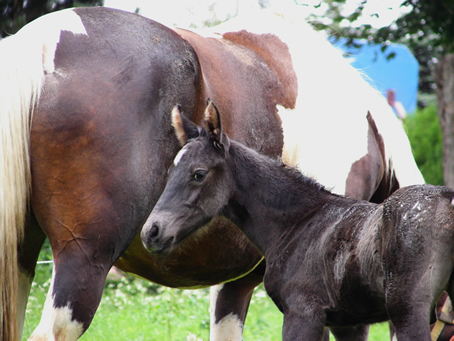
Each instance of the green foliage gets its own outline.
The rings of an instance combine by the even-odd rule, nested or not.
[[[321,17],[314,16],[314,22],[319,28],[329,30],[331,34],[354,38],[364,38],[377,43],[383,43],[385,47],[387,41],[400,41],[404,40],[412,44],[419,45],[422,43],[426,45],[437,46],[441,46],[445,48],[450,48],[453,46],[454,30],[454,3],[450,1],[414,0],[400,0],[400,7],[409,9],[408,13],[399,18],[392,25],[376,29],[369,25],[362,25],[359,27],[340,25],[345,22],[354,23],[362,14],[368,0],[363,0],[359,2],[356,9],[350,14],[343,11],[347,0],[324,0],[328,7],[326,13]],[[430,37],[430,43],[426,40]]]
[[[186,290],[172,289],[160,286],[155,294],[150,294],[150,283],[138,278],[132,281],[123,279],[116,289],[107,287],[104,291],[103,299],[91,326],[80,340],[185,340],[191,332],[204,340],[209,340],[209,294],[208,289],[200,290]]]
[[[28,23],[45,14],[67,8],[85,6],[102,6],[105,0],[33,0],[0,0],[0,37],[4,37],[15,33],[23,26]]]
[[[346,0],[323,0],[328,8],[324,15],[313,16],[313,24],[319,29],[326,30],[331,36],[347,38],[347,45],[354,46],[354,39],[365,39],[370,43],[382,45],[383,51],[389,58],[393,57],[385,51],[390,42],[402,43],[410,49],[420,64],[419,90],[422,92],[433,93],[435,87],[431,72],[431,68],[439,56],[454,50],[454,4],[453,0],[445,1],[421,0],[401,0],[399,6],[409,11],[388,26],[377,28],[367,25],[354,25],[355,21],[362,15],[368,0],[359,1],[357,7],[351,14],[344,12]]]
[[[412,147],[415,159],[427,183],[438,185],[443,185],[442,154],[442,135],[437,112],[437,106],[431,105],[419,110],[412,116],[408,116],[405,120],[404,124]]]

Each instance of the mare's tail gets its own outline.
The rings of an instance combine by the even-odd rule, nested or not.
[[[17,340],[20,334],[17,323],[18,287],[18,246],[23,236],[23,232],[28,205],[31,179],[30,169],[29,146],[31,122],[31,115],[39,97],[42,81],[44,76],[42,63],[43,57],[43,49],[29,38],[27,32],[20,32],[15,36],[9,37],[0,41],[0,308],[0,340]]]

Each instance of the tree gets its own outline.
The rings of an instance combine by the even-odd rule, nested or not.
[[[404,123],[413,152],[414,157],[427,183],[438,185],[443,185],[442,154],[442,136],[437,112],[437,108],[435,104],[431,104],[423,108],[418,110],[414,115],[410,115],[405,118]]]
[[[382,51],[386,54],[386,47],[389,42],[398,42],[406,44],[413,52],[421,65],[421,72],[420,91],[427,92],[435,91],[437,98],[438,112],[443,138],[443,172],[445,185],[454,188],[454,0],[439,1],[427,0],[402,0],[401,7],[407,8],[408,12],[389,26],[376,29],[367,24],[360,27],[345,27],[340,24],[346,21],[354,23],[361,15],[368,0],[363,0],[351,14],[344,14],[342,10],[346,0],[327,0],[328,8],[323,21],[314,18],[315,25],[319,28],[327,30],[333,35],[348,37],[351,44],[355,38],[363,38],[372,43],[382,43]],[[330,18],[330,22],[326,23],[326,18]]]
[[[16,33],[21,27],[42,15],[55,11],[76,6],[84,5],[85,6],[103,6],[103,0],[81,0],[77,1],[71,0],[27,0],[29,1],[21,0],[0,0],[0,25],[1,37],[3,37]]]

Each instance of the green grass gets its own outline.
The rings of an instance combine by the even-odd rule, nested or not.
[[[153,284],[130,275],[118,280],[107,280],[101,304],[89,329],[80,339],[84,341],[106,340],[110,341],[123,340],[157,340],[161,341],[188,340],[209,340],[209,289],[193,290],[185,290],[171,289]],[[283,316],[268,297],[261,284],[256,290],[252,299],[244,330],[244,340],[257,341],[280,341]],[[27,313],[24,332],[24,340],[30,335],[38,323],[47,291],[50,285],[50,265],[38,265],[39,270],[35,279],[27,308]],[[369,341],[389,341],[389,332],[386,324],[372,326]]]

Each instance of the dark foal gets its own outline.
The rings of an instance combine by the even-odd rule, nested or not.
[[[183,148],[176,157],[165,189],[144,227],[141,236],[145,247],[151,252],[165,254],[215,216],[222,215],[235,223],[266,257],[267,266],[264,281],[267,292],[284,315],[283,340],[323,340],[324,326],[328,326],[337,340],[354,340],[361,336],[363,325],[391,320],[395,326],[398,340],[431,340],[429,322],[438,297],[446,289],[451,296],[454,292],[451,279],[454,259],[454,191],[447,188],[428,185],[412,186],[400,189],[382,204],[356,200],[333,194],[321,185],[292,168],[262,155],[227,137],[221,129],[219,113],[210,101],[205,114],[205,128],[200,128],[188,120],[175,107],[172,117],[177,136]]]

